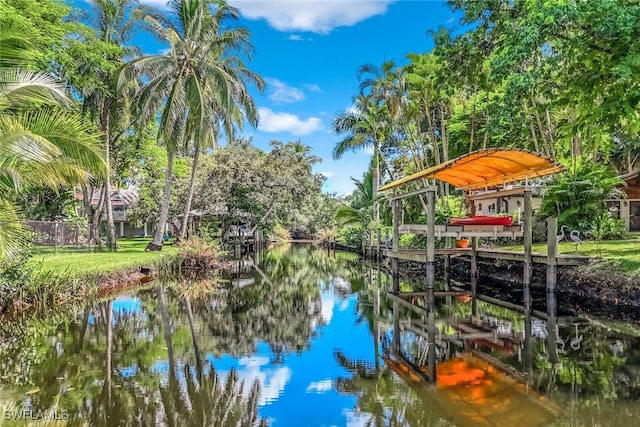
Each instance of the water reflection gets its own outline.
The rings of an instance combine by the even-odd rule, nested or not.
[[[471,320],[472,302],[463,294],[452,293],[435,299],[432,319],[388,296],[395,280],[374,266],[363,264],[352,255],[329,252],[304,245],[283,246],[240,260],[219,280],[195,283],[155,283],[142,291],[39,320],[32,319],[14,327],[4,324],[0,336],[0,402],[5,409],[65,410],[71,418],[67,425],[186,425],[369,426],[483,425],[510,425],[525,414],[523,425],[635,425],[640,413],[640,342],[637,338],[577,319],[559,319],[556,329],[546,321],[477,300],[477,317]],[[398,290],[418,293],[410,303],[427,308],[422,284],[397,281]],[[433,342],[441,385],[429,386],[428,345]],[[431,321],[434,327],[433,339],[414,330],[425,331]],[[557,350],[558,363],[549,362],[550,350]],[[2,420],[7,425],[25,425],[19,421]],[[525,334],[527,321],[531,321],[531,334]],[[530,344],[530,358],[523,349]]]

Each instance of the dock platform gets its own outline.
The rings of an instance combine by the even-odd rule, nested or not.
[[[477,258],[524,262],[524,252],[513,251],[500,249],[493,249],[477,248]],[[402,249],[395,252],[391,249],[387,248],[382,250],[384,256],[397,259],[420,262],[427,262],[427,249]],[[593,258],[586,256],[566,254],[558,254],[556,257],[557,265],[568,266],[574,266],[587,264],[593,260]],[[435,249],[435,256],[441,255],[462,256],[468,255],[471,256],[472,252],[472,248],[449,248],[447,249]],[[532,263],[547,264],[549,256],[545,253],[531,252]]]

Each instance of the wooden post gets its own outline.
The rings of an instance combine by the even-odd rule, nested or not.
[[[471,238],[471,256],[470,275],[472,303],[472,318],[478,317],[477,302],[477,293],[478,271],[478,237],[475,236]]]
[[[398,252],[399,248],[399,236],[400,214],[400,202],[399,198],[391,201],[392,205],[393,226],[392,249],[393,253]]]
[[[532,271],[532,196],[530,187],[526,187],[524,193],[523,219],[524,235],[524,260],[523,283],[523,297],[525,317],[525,322],[524,326],[525,332],[525,346],[524,350],[525,362],[532,360],[532,355],[533,351],[531,343],[531,336],[532,332],[531,323],[531,297],[530,290]],[[530,367],[525,364],[526,372],[530,372]]]
[[[378,229],[377,232],[377,243],[376,256],[376,260],[379,262],[381,258],[381,245],[382,233],[381,229]]]
[[[435,299],[434,295],[435,273],[435,187],[431,187],[427,193],[427,260],[426,271],[427,293],[427,316],[428,350],[427,354],[429,374],[429,380],[433,385],[436,381],[436,355],[435,340],[436,336],[435,329]]]
[[[427,243],[426,276],[427,288],[432,294],[435,281],[435,188],[431,187],[427,192]],[[428,301],[428,305],[432,303],[432,301]]]
[[[444,272],[445,290],[450,290],[451,282],[450,266],[451,262],[451,258],[449,254],[447,254],[446,256],[445,254],[444,265]]]
[[[547,320],[547,327],[548,331],[547,338],[548,356],[551,363],[558,363],[557,342],[557,309],[556,294],[557,272],[557,236],[558,220],[555,216],[547,219],[548,228],[547,237],[547,259],[546,282],[546,303],[548,319]]]
[[[393,294],[398,295],[399,293],[399,262],[398,258],[393,257],[392,260],[392,290]]]

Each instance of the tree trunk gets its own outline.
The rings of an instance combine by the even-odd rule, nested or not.
[[[470,137],[469,152],[470,154],[473,150],[475,133],[475,118],[476,106],[477,90],[478,89],[474,88],[474,94],[472,103],[471,122]]]
[[[92,198],[96,188],[92,184],[88,184],[88,186],[83,186],[82,190],[83,192],[83,202],[88,221],[89,230],[88,231],[88,242],[90,247],[92,243],[98,245],[99,243],[98,229],[101,221],[102,212],[104,207],[104,196],[105,192],[103,184],[98,203],[95,207],[92,204]]]
[[[106,172],[104,189],[105,193],[105,206],[107,217],[107,246],[110,251],[117,251],[117,244],[113,214],[111,199],[111,170],[110,159],[111,155],[110,132],[110,112],[111,102],[105,99],[103,102],[103,108],[101,120],[101,125],[104,136],[105,152]]]
[[[554,160],[555,158],[555,147],[554,128],[551,121],[550,112],[548,108],[545,111],[546,115],[547,129],[549,136],[549,141],[550,145],[549,150],[549,154]]]
[[[200,151],[199,147],[195,147],[195,151],[192,164],[190,180],[188,192],[183,215],[183,219],[179,237],[181,241],[187,237],[187,232],[190,213],[194,190]]]
[[[524,101],[523,104],[525,113],[527,116],[529,122],[531,135],[532,135],[532,139],[534,144],[534,151],[539,152],[540,152],[540,149],[538,140],[533,120],[529,111],[526,101]]]
[[[440,111],[441,119],[441,130],[442,152],[442,161],[446,163],[449,159],[449,147],[445,117],[445,106],[441,105]],[[443,183],[444,189],[444,195],[447,196],[449,195],[449,187],[450,187],[448,183]]]
[[[153,241],[148,244],[146,250],[155,251],[160,251],[163,245],[164,233],[165,228],[168,218],[170,201],[172,182],[172,171],[174,158],[175,154],[171,150],[167,150],[167,165],[165,183],[161,208],[160,216],[155,233]]]
[[[380,215],[379,204],[377,200],[380,176],[379,161],[379,147],[377,141],[374,150],[373,175],[372,191],[374,199],[374,221],[380,221]]]

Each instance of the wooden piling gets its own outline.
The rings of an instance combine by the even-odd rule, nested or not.
[[[427,260],[426,271],[427,293],[427,323],[428,343],[427,355],[429,374],[429,380],[434,385],[436,381],[436,351],[435,304],[434,290],[435,278],[435,187],[431,187],[427,192]]]
[[[478,316],[477,305],[477,293],[478,271],[478,237],[471,237],[471,251],[470,276],[472,303],[472,317],[474,318]]]
[[[547,329],[548,330],[547,339],[548,356],[551,363],[558,363],[557,340],[557,306],[556,295],[557,273],[557,239],[558,219],[554,217],[547,218],[547,259],[546,282],[546,305],[548,318]]]
[[[392,258],[391,265],[392,263],[392,290],[393,294],[398,295],[400,290],[399,289],[399,262],[398,258]]]
[[[525,346],[524,350],[525,370],[530,373],[532,367],[525,364],[532,359],[532,355],[533,351],[531,341],[532,328],[531,327],[531,295],[530,290],[532,271],[532,193],[530,188],[526,187],[524,192],[523,221],[524,233],[523,237],[524,243],[524,260],[523,283],[523,297],[525,316],[524,333],[530,339],[525,339]]]
[[[392,210],[393,226],[392,249],[394,253],[398,252],[399,248],[399,236],[400,214],[400,205],[401,201],[398,199],[391,199]]]
[[[427,248],[426,271],[426,279],[427,289],[433,291],[435,280],[435,188],[432,187],[427,191]],[[428,304],[432,304],[434,301],[428,301]]]

